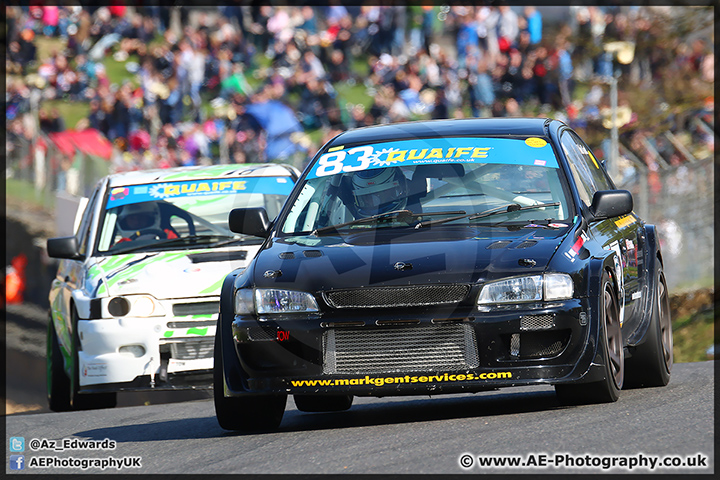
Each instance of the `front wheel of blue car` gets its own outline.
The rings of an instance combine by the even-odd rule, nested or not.
[[[276,429],[281,423],[287,400],[287,395],[269,395],[234,397],[225,397],[224,392],[223,363],[219,338],[216,334],[215,342],[213,376],[214,402],[217,420],[222,429],[240,431],[263,431]]]
[[[627,360],[628,376],[628,387],[653,387],[664,386],[668,384],[673,363],[673,343],[669,296],[664,272],[659,267],[656,278],[656,292],[651,312],[650,324],[644,342],[633,349],[632,356]]]
[[[561,402],[565,404],[604,403],[615,402],[619,397],[619,393],[623,386],[625,373],[624,349],[619,318],[619,307],[616,294],[607,272],[603,277],[602,287],[601,318],[604,322],[600,325],[598,343],[604,357],[604,379],[595,382],[576,384],[561,384],[555,385],[556,394]]]

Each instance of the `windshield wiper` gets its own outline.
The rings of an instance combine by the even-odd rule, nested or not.
[[[216,243],[211,246],[215,247],[221,247],[226,245],[238,243],[261,244],[265,239],[261,237],[251,236],[238,237],[240,238],[234,237],[232,239],[225,241]]]
[[[175,244],[184,244],[182,243],[195,244],[206,242],[210,243],[208,239],[215,241],[228,238],[234,238],[227,235],[219,235],[215,234],[213,235],[194,235],[169,239],[152,243],[145,243],[135,246],[129,245],[130,248],[120,249],[113,251],[114,254],[124,253],[128,253],[149,248],[147,249],[152,249],[159,247],[169,246]]]
[[[554,202],[552,203],[548,203],[525,206],[521,206],[517,203],[513,203],[494,208],[477,214],[467,214],[454,217],[419,223],[414,227],[417,229],[433,225],[437,225],[465,218],[472,220],[483,218],[503,213],[511,213],[519,211],[535,209],[553,206],[559,206],[561,202]]]
[[[386,218],[391,219],[396,219],[400,221],[406,221],[413,218],[426,216],[449,215],[465,214],[467,212],[461,211],[433,212],[427,213],[413,213],[412,211],[404,209],[406,210],[397,210],[358,219],[334,225],[327,226],[317,229],[312,232],[312,236],[318,236],[325,232],[332,231],[336,231],[340,228],[354,225],[358,225],[367,223],[371,223],[377,220]]]

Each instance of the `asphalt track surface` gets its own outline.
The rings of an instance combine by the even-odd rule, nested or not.
[[[283,473],[458,473],[687,473],[714,474],[714,361],[676,364],[668,387],[622,391],[618,403],[567,407],[558,404],[552,387],[517,387],[484,393],[413,397],[357,398],[349,411],[337,413],[302,413],[290,399],[279,431],[269,433],[241,434],[222,430],[215,419],[212,399],[157,405],[141,405],[83,412],[17,414],[6,416],[6,437],[25,438],[24,471],[10,470],[10,454],[7,448],[6,473],[150,473],[154,474]],[[129,469],[68,467],[36,468],[41,458],[54,457],[63,461],[103,458],[139,457],[140,467]],[[663,458],[673,455],[706,466],[649,469],[644,467],[605,469],[601,466],[602,458]],[[597,467],[533,466],[518,468],[479,467],[478,456],[515,456],[534,464],[572,457],[576,465],[595,462]],[[115,441],[114,450],[51,450],[47,443],[39,451],[31,448],[32,439]],[[473,465],[466,469],[459,464],[464,453],[472,457]]]

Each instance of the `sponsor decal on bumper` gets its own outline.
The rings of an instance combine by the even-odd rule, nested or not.
[[[317,379],[291,380],[288,383],[293,387],[335,387],[364,385],[380,387],[384,385],[426,383],[438,383],[501,379],[504,380],[512,379],[512,372],[506,371],[501,371],[497,372],[491,372],[455,374],[411,375],[397,376],[370,376],[347,378]]]

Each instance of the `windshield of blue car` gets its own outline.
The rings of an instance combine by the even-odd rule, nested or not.
[[[569,191],[553,148],[546,139],[539,137],[521,138],[455,137],[447,138],[414,139],[348,147],[342,146],[332,148],[318,157],[309,169],[298,195],[281,220],[281,233],[290,235],[333,232],[354,231],[381,228],[421,227],[425,225],[512,225],[546,221],[567,221],[573,217]],[[385,214],[405,210],[410,212],[399,215]],[[441,220],[445,211],[450,221]],[[500,211],[491,215],[481,215],[489,211]]]
[[[155,248],[178,249],[199,245],[209,245],[217,243],[231,244],[234,239],[241,239],[242,235],[230,231],[228,224],[229,211],[236,208],[264,207],[271,219],[276,217],[292,188],[294,182],[288,177],[250,177],[244,178],[190,180],[152,184],[132,185],[110,188],[106,196],[103,214],[100,220],[97,248],[98,252],[117,253]]]

